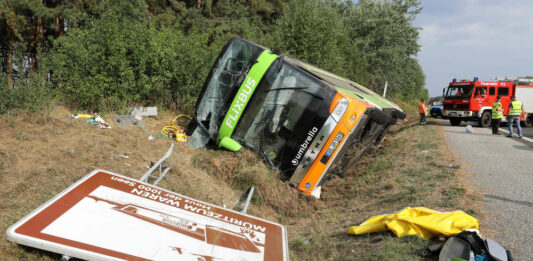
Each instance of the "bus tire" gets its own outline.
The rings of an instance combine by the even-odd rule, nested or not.
[[[449,119],[450,123],[452,126],[456,126],[460,125],[461,121],[461,119],[452,117],[452,118]]]
[[[481,116],[479,120],[479,126],[482,127],[487,127],[491,125],[491,118],[492,120],[491,112],[487,111],[484,111]]]

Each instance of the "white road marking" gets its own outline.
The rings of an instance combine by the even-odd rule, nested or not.
[[[533,139],[523,136],[522,135],[522,139],[528,141],[528,142],[532,142],[533,144]],[[500,131],[502,131],[508,135],[509,135],[509,131],[503,128],[499,128]]]

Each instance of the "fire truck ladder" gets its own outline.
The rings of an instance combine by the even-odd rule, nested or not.
[[[172,143],[169,149],[165,155],[154,164],[150,167],[150,168],[140,179],[140,181],[150,183],[154,185],[157,185],[158,183],[166,174],[171,168],[171,158],[174,146],[174,143]]]

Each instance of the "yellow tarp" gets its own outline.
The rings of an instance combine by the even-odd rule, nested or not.
[[[452,236],[468,229],[478,229],[479,221],[473,217],[461,211],[447,212],[440,212],[422,207],[416,208],[406,208],[394,214],[375,216],[369,219],[359,226],[353,226],[349,228],[348,233],[356,235],[379,232],[390,230],[399,237],[409,235],[417,235],[422,238],[428,239],[437,235]]]

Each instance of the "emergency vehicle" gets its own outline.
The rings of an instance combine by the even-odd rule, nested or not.
[[[528,127],[533,126],[533,78],[506,79],[502,80],[481,81],[476,77],[472,80],[464,80],[458,81],[454,78],[447,88],[443,89],[444,102],[443,105],[443,115],[448,117],[452,126],[457,126],[463,121],[478,121],[480,127],[485,127],[490,126],[492,118],[492,105],[497,99],[497,95],[501,96],[501,103],[504,110],[503,115],[507,116],[509,111],[510,97],[514,95],[522,102],[526,113],[525,117],[521,116],[521,120],[522,124]],[[508,120],[504,116],[503,121]]]

